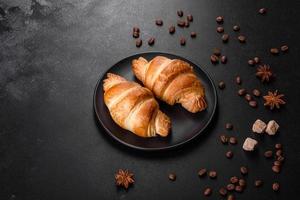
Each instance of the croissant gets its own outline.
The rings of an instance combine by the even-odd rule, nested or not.
[[[156,97],[164,101],[170,105],[174,105],[176,103],[180,103],[184,108],[190,112],[195,113],[204,110],[207,106],[205,99],[205,90],[199,79],[197,77],[189,63],[178,59],[169,59],[163,56],[157,56],[148,62],[147,60],[142,57],[132,60],[132,69],[136,77],[149,89],[156,95]]]
[[[169,117],[159,110],[159,104],[155,99],[151,91],[135,82],[131,82],[120,76],[110,73],[108,73],[103,85],[104,93],[104,100],[105,104],[108,108],[111,116],[116,123],[121,127],[132,132],[137,135],[143,137],[153,137],[157,135],[157,134],[164,137],[168,135],[170,129],[171,123]]]

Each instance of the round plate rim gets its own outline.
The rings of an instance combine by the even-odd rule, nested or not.
[[[105,71],[98,80],[94,90],[93,100],[94,110],[98,120],[107,133],[114,139],[120,143],[128,147],[139,150],[144,151],[157,151],[168,150],[176,148],[180,146],[182,146],[190,142],[199,136],[208,126],[211,122],[215,114],[216,109],[218,100],[217,95],[216,88],[214,83],[209,73],[203,69],[198,66],[200,65],[196,65],[194,61],[190,59],[185,58],[174,53],[165,52],[159,51],[146,51],[148,52],[143,52],[130,55],[125,57],[114,64]],[[131,57],[135,57],[139,55],[148,54],[161,54],[159,53],[173,56],[187,60],[194,65],[200,69],[207,77],[212,86],[215,100],[213,107],[212,113],[207,122],[203,127],[202,129],[197,132],[197,134],[186,140],[176,144],[164,147],[159,147],[149,148],[137,146],[127,143],[117,137],[113,134],[111,132],[104,124],[104,123],[99,115],[97,111],[96,99],[97,93],[98,88],[101,81],[104,77],[109,71],[110,69],[123,60],[127,59]]]

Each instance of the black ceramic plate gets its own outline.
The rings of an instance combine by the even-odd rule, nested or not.
[[[94,108],[99,121],[110,136],[121,143],[130,147],[137,149],[150,151],[168,149],[173,148],[186,143],[202,133],[210,122],[215,112],[217,101],[216,90],[212,80],[207,73],[203,71],[200,67],[188,60],[179,56],[166,53],[151,52],[149,53],[142,53],[125,58],[114,65],[101,77],[96,86],[94,96]],[[124,77],[128,80],[139,82],[135,77],[131,69],[131,61],[141,56],[149,60],[159,55],[165,56],[172,59],[177,58],[185,61],[191,64],[194,68],[195,72],[205,87],[206,97],[208,107],[205,111],[195,114],[191,113],[187,111],[179,105],[170,106],[160,101],[159,102],[161,110],[171,118],[172,126],[171,132],[168,137],[143,138],[139,137],[132,133],[119,127],[112,119],[108,110],[104,103],[103,96],[103,80],[105,79],[108,72],[114,73]]]

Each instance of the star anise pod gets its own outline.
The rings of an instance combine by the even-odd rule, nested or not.
[[[269,82],[271,77],[272,77],[273,74],[271,70],[269,65],[263,64],[265,65],[260,65],[257,69],[256,76],[260,78],[262,82]]]
[[[133,173],[131,173],[127,170],[119,169],[117,173],[115,175],[116,185],[119,186],[123,187],[127,190],[130,185],[130,184],[134,183]]]
[[[287,103],[281,98],[285,95],[281,94],[278,94],[278,91],[277,90],[274,92],[273,93],[269,91],[268,94],[269,95],[263,96],[263,97],[265,101],[264,106],[266,106],[270,107],[271,111],[275,106],[278,109],[281,107],[279,106]]]

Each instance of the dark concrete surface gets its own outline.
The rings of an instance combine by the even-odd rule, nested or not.
[[[299,32],[300,2],[275,0],[256,1],[244,0],[196,0],[192,1],[168,0],[51,0],[0,0],[0,176],[0,199],[34,200],[79,199],[203,199],[202,191],[205,187],[210,186],[214,188],[212,199],[219,199],[218,188],[226,184],[229,177],[239,173],[239,167],[246,164],[249,168],[248,185],[245,193],[237,195],[237,199],[294,199],[299,189],[299,162],[300,157],[299,142],[299,104],[300,100],[299,49]],[[94,116],[93,107],[93,94],[95,85],[100,76],[111,66],[121,59],[133,54],[147,51],[160,51],[174,53],[192,60],[209,72],[216,83],[223,79],[226,83],[226,90],[218,91],[219,105],[217,115],[205,137],[198,138],[195,142],[174,151],[151,154],[130,150],[111,140],[99,125]],[[243,78],[243,87],[250,89],[259,88],[263,93],[277,89],[286,95],[287,104],[279,111],[272,112],[264,108],[262,98],[257,109],[252,109],[235,94],[239,87],[234,84],[234,78],[237,74]],[[255,69],[247,66],[247,60],[255,56],[261,57],[264,63],[270,64],[276,75],[276,80],[269,84],[262,84],[254,77]],[[277,137],[256,137],[250,130],[251,124],[258,118],[265,120],[275,119],[282,127]],[[272,148],[276,142],[281,142],[284,146],[286,161],[280,174],[276,175],[271,170],[272,162],[264,159],[262,155],[265,150]],[[136,184],[127,192],[114,186],[114,174],[118,168],[126,168],[134,172]],[[167,32],[167,26],[177,21],[176,9],[195,15],[189,29],[179,30],[171,37]],[[219,144],[218,137],[224,131],[224,124],[229,121],[235,125],[234,131],[228,133],[237,137],[239,142],[238,146],[223,146]],[[230,35],[229,43],[224,45],[215,30],[217,26],[214,18],[222,14],[225,18],[224,28]],[[214,47],[220,47],[229,60],[227,64],[214,66],[210,62],[209,57]],[[252,154],[243,152],[241,146],[244,139],[249,136],[259,140],[258,150]],[[197,172],[200,167],[218,170],[217,180],[201,179],[197,178]],[[131,31],[133,26],[139,26],[142,31],[143,46],[137,50]],[[270,55],[269,48],[287,43],[291,49],[288,53],[277,56]],[[236,34],[231,29],[236,23],[241,26],[241,33],[247,36],[247,43],[243,46],[236,41]],[[271,188],[272,181],[281,182],[281,190],[276,195]],[[264,186],[259,189],[253,188],[253,181],[257,178],[264,180]],[[156,36],[156,44],[150,48],[144,41],[151,36]],[[234,158],[230,161],[223,156],[228,149],[234,150]],[[166,178],[169,172],[177,173],[177,182],[171,182]],[[181,35],[187,36],[187,46],[181,47],[178,41]],[[155,18],[163,18],[164,26],[159,28],[154,25]],[[257,10],[265,6],[269,12],[264,16],[259,15]],[[198,33],[197,38],[193,40],[188,37],[190,30]]]

